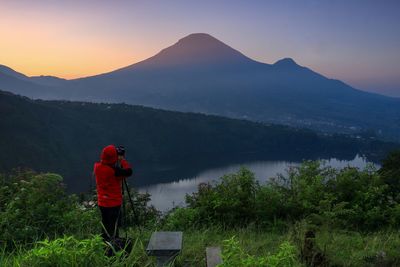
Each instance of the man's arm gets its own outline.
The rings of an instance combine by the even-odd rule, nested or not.
[[[132,168],[130,164],[124,158],[121,162],[120,166],[116,166],[115,169],[115,176],[118,177],[127,177],[132,175]]]

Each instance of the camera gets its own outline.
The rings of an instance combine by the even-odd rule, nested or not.
[[[116,147],[117,155],[121,156],[125,156],[125,148],[122,146],[118,146]]]

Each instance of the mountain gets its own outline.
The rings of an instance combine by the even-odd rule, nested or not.
[[[8,75],[0,72],[0,90],[9,90],[14,93],[35,98],[44,98],[49,97],[54,95],[54,91],[51,90],[51,88],[31,82],[29,79],[22,78],[18,78],[13,75]]]
[[[357,154],[364,154],[373,159],[382,158],[390,150],[400,146],[392,143],[385,143],[370,139],[359,139],[343,136],[331,136],[319,135],[311,131],[273,125],[269,125],[208,115],[174,112],[123,104],[100,104],[80,102],[35,100],[0,91],[0,146],[3,150],[0,154],[0,172],[9,171],[14,168],[31,168],[38,171],[55,172],[63,175],[70,191],[87,190],[94,161],[98,160],[102,147],[109,144],[122,144],[126,147],[129,158],[136,166],[141,166],[145,163],[198,162],[204,161],[217,162],[221,158],[231,158],[243,159],[247,158],[284,160],[334,157],[344,159],[352,159]]]
[[[30,79],[27,76],[10,68],[10,67],[3,65],[0,64],[0,73],[5,75],[13,77],[19,79],[25,80]]]
[[[273,64],[265,64],[251,59],[208,34],[199,33],[187,36],[150,58],[132,65],[107,73],[89,77],[67,81],[61,85],[51,85],[60,89],[42,96],[46,99],[61,99],[87,101],[136,104],[165,109],[188,112],[197,112],[250,120],[284,124],[297,127],[305,127],[327,132],[339,132],[356,134],[362,132],[370,132],[381,138],[400,141],[400,99],[387,97],[358,90],[338,80],[330,79],[296,63],[293,59],[287,58],[280,60]],[[8,88],[0,87],[5,90],[16,92],[10,85]]]
[[[80,90],[72,98],[99,101],[123,102],[181,111],[191,111],[240,118],[278,123],[327,131],[356,132],[374,129],[377,134],[382,133],[384,137],[400,140],[400,100],[357,90],[340,81],[327,78],[305,67],[299,66],[293,59],[285,58],[271,65],[254,61],[207,34],[192,34],[180,40],[175,44],[163,50],[155,56],[143,61],[112,72],[73,81]]]
[[[43,75],[39,76],[33,76],[29,77],[29,80],[35,83],[46,86],[59,87],[67,86],[67,82],[68,83],[66,79],[59,78],[54,76],[48,76]]]
[[[67,80],[55,77],[49,76],[43,76],[29,77],[6,66],[0,64],[0,90],[10,91],[16,94],[19,94],[33,98],[37,98],[48,99],[60,97],[67,89],[62,87],[67,84]]]
[[[250,59],[238,51],[235,50],[208,34],[200,33],[198,34],[192,34],[180,40],[174,45],[163,50],[156,55],[140,63],[140,67],[157,68],[161,68],[175,66],[188,66],[205,65],[205,67],[209,67],[210,65],[221,66],[226,66],[229,64],[242,64],[251,61]],[[128,71],[136,68],[139,64],[134,64],[120,70],[119,71],[123,70]]]

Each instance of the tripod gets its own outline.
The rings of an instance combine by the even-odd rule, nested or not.
[[[126,191],[128,196],[129,202],[130,202],[134,218],[133,223],[134,225],[138,226],[139,224],[139,217],[133,201],[131,196],[128,184],[125,177],[124,177],[122,185],[123,204],[123,216],[122,221],[125,222],[127,221],[127,216],[124,198],[124,191]],[[121,223],[122,225],[124,224],[122,223]]]

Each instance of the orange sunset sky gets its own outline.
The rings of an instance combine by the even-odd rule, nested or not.
[[[250,1],[182,1],[110,1],[94,0],[80,1],[40,0],[36,1],[20,0],[13,1],[0,0],[0,63],[30,76],[39,75],[52,75],[69,79],[93,75],[114,70],[148,58],[190,33],[203,32],[210,34],[253,59],[267,63],[272,63],[284,57],[293,57],[298,64],[306,66],[326,76],[342,80],[357,88],[400,97],[400,2],[390,0],[381,2],[377,1]]]

